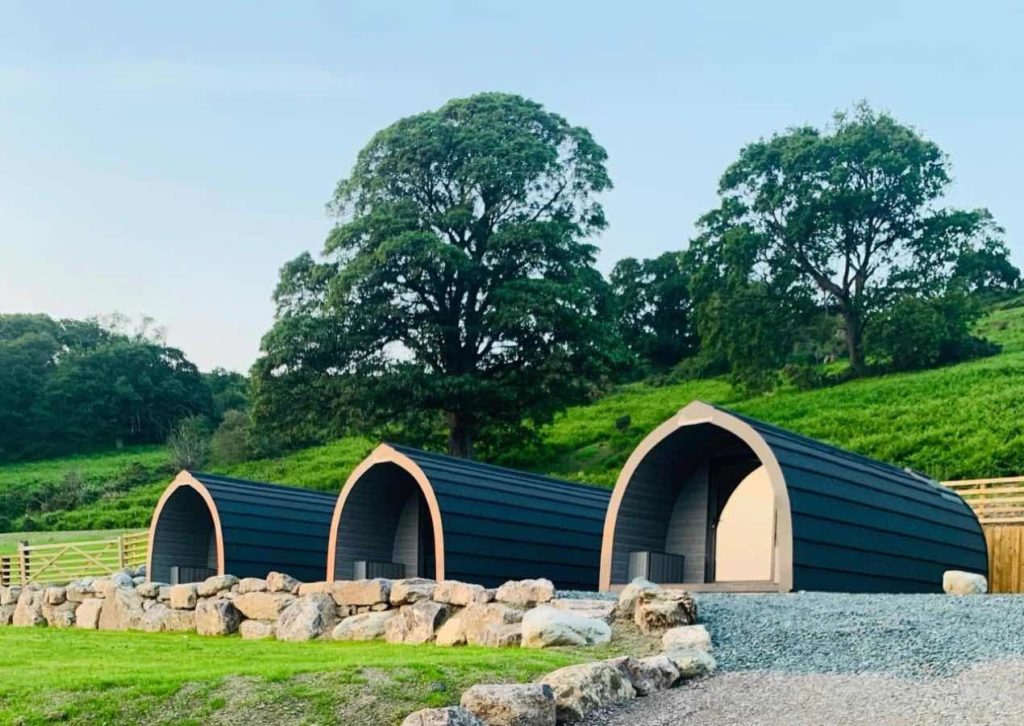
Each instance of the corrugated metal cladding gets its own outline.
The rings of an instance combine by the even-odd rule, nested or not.
[[[782,469],[790,502],[793,540],[793,588],[799,590],[876,592],[940,592],[943,572],[952,568],[987,573],[987,549],[982,528],[970,507],[954,493],[920,475],[818,442],[757,420],[724,411],[750,425],[768,444]]]
[[[285,572],[303,581],[322,581],[332,515],[337,496],[298,488],[249,481],[193,472],[191,476],[205,487],[214,503],[220,520],[224,546],[224,571],[239,577],[264,577],[271,571]],[[182,486],[168,501],[168,505],[181,492],[192,488]],[[153,548],[159,548],[159,536]]]
[[[393,445],[394,449],[414,462],[428,478],[437,500],[443,528],[446,579],[496,586],[507,580],[546,577],[562,589],[596,589],[598,581],[603,524],[610,494],[608,490]]]

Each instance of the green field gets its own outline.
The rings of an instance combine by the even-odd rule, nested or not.
[[[131,532],[140,531],[137,529],[113,529],[107,530],[52,531],[34,532],[18,532],[0,533],[0,556],[16,552],[18,541],[28,541],[34,545],[73,543],[107,539]]]
[[[742,397],[723,379],[698,380],[663,386],[640,384],[625,386],[587,406],[570,408],[543,431],[539,446],[508,450],[498,462],[602,486],[613,486],[619,469],[633,448],[652,429],[693,399],[705,400],[878,459],[913,468],[939,479],[1016,475],[1024,472],[1024,307],[995,310],[980,323],[979,331],[1004,347],[1001,355],[927,371],[872,377],[813,391],[780,390],[768,395]],[[147,527],[153,505],[173,474],[161,447],[150,447],[105,454],[0,467],[0,496],[17,487],[33,487],[44,481],[58,481],[72,468],[88,481],[98,482],[132,468],[145,479],[128,491],[111,495],[70,511],[54,511],[34,517],[36,528],[51,530],[95,530]],[[353,467],[373,448],[373,440],[355,436],[275,458],[210,469],[231,476],[298,485],[330,492],[338,491]]]
[[[523,649],[441,648],[433,646],[391,646],[379,643],[243,641],[236,637],[212,638],[181,634],[159,634],[40,629],[0,628],[0,648],[4,666],[0,671],[0,723],[35,724],[119,724],[288,723],[393,724],[417,708],[457,703],[461,691],[478,682],[524,682],[585,657],[579,653]]]

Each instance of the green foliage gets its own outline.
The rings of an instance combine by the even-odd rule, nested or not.
[[[457,704],[460,692],[477,682],[529,682],[544,673],[588,658],[582,652],[521,649],[446,648],[365,643],[250,641],[242,643],[237,637],[205,638],[187,634],[109,632],[20,628],[5,628],[0,635],[4,657],[4,677],[0,679],[0,722],[22,724],[217,723],[399,723],[406,714],[420,708]]]
[[[252,458],[253,449],[250,443],[250,418],[245,412],[237,410],[228,410],[223,414],[223,419],[211,438],[210,443],[211,460],[217,464],[233,464],[242,462]]]
[[[195,366],[177,349],[167,347],[145,319],[134,333],[125,332],[123,322],[116,318],[103,324],[97,321],[53,320],[43,315],[0,315],[0,461],[108,448],[114,445],[161,442],[178,419],[194,413],[209,413],[212,404],[210,394]]]
[[[190,416],[180,420],[171,432],[167,442],[170,461],[173,467],[178,470],[184,469],[195,470],[201,469],[206,462],[209,454],[209,441],[210,437],[207,420],[201,416]]]
[[[938,147],[911,128],[862,104],[851,114],[837,113],[833,127],[825,131],[805,126],[747,145],[723,176],[719,184],[720,206],[700,219],[701,234],[693,245],[695,255],[722,277],[763,284],[782,292],[794,288],[813,291],[827,310],[841,315],[850,367],[859,373],[865,365],[864,336],[874,318],[904,295],[942,296],[950,283],[976,289],[1015,285],[1019,274],[1009,262],[1001,231],[986,210],[956,210],[938,206],[950,182],[948,160]],[[762,309],[754,308],[751,316],[764,314]]]
[[[691,317],[691,305],[688,274],[684,266],[685,260],[683,253],[667,252],[656,258],[641,260],[627,257],[616,264],[610,275],[610,283],[616,297],[619,331],[627,347],[649,367],[657,370],[668,368],[697,351],[698,341]]]
[[[583,240],[606,225],[596,195],[612,186],[605,169],[606,154],[589,132],[521,97],[492,92],[448,102],[441,109],[405,118],[376,134],[360,153],[351,174],[340,182],[331,205],[340,220],[326,241],[322,263],[305,254],[284,266],[276,293],[276,323],[263,340],[263,355],[254,367],[254,411],[259,428],[292,445],[331,432],[380,430],[390,426],[422,436],[447,428],[450,453],[469,457],[478,438],[486,444],[519,439],[569,403],[582,401],[621,363],[622,353],[611,319],[611,295],[594,264],[595,248]]]
[[[248,396],[248,382],[246,377],[241,374],[218,367],[207,373],[201,374],[212,397],[212,405],[211,418],[215,423],[219,423],[228,411],[246,411],[249,405]]]

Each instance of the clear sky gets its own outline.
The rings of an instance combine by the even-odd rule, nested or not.
[[[605,272],[620,256],[650,256],[685,245],[697,216],[714,204],[716,180],[744,143],[797,123],[826,124],[832,111],[863,98],[916,126],[951,155],[955,176],[952,204],[989,207],[1004,228],[1017,265],[1024,264],[1024,207],[1021,203],[1024,111],[1024,6],[1015,2],[612,2],[431,2],[427,0],[380,2],[0,2],[0,312],[37,311],[75,317],[113,312],[154,317],[169,329],[168,340],[202,366],[247,370],[272,319],[271,295],[280,265],[304,250],[319,250],[331,222],[323,207],[371,134],[402,116],[437,107],[450,98],[493,89],[527,95],[591,131],[608,152],[615,189],[604,197],[610,227],[598,242]]]

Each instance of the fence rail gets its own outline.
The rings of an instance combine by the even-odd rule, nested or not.
[[[16,554],[0,556],[0,585],[22,585],[32,583],[62,583],[86,577],[101,576],[128,567],[136,567],[146,562],[148,551],[148,532],[135,532],[108,539],[66,543],[32,545],[27,542],[19,542]]]
[[[989,568],[989,591],[995,593],[1024,593],[1024,477],[997,478],[952,481],[943,483],[964,498],[978,516],[984,531],[988,550]]]

